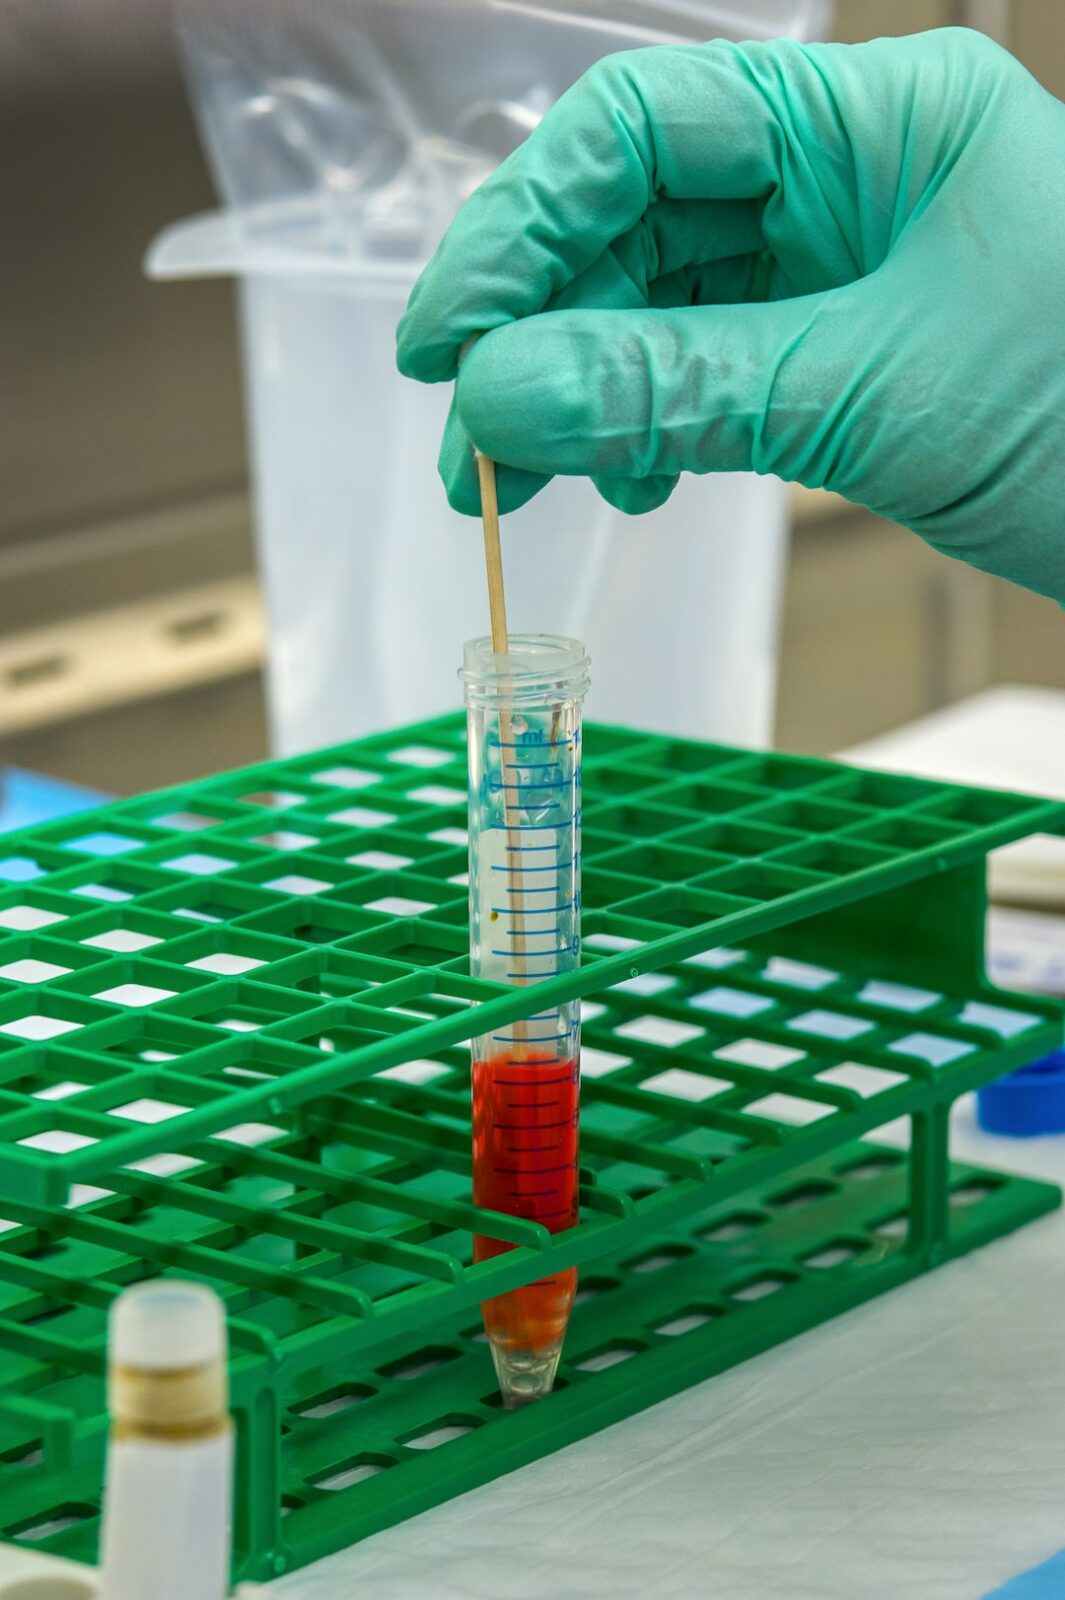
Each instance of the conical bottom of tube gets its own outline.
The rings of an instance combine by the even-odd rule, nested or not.
[[[493,1344],[491,1350],[504,1409],[516,1409],[545,1397],[552,1391],[561,1355],[561,1344],[547,1352],[540,1351],[516,1350]]]

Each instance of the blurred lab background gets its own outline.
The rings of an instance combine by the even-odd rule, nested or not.
[[[374,372],[388,341],[363,356],[355,301],[346,382],[293,410],[288,341],[316,339],[337,367],[328,317],[315,318],[315,287],[328,297],[338,242],[327,226],[286,201],[292,175],[277,170],[279,145],[256,141],[278,106],[257,93],[254,71],[234,89],[232,60],[209,29],[182,56],[168,6],[135,0],[0,0],[0,352],[0,765],[116,794],[157,786],[264,756],[271,733],[263,680],[269,642],[252,514],[254,476],[260,513],[278,527],[305,517],[299,477],[332,472],[360,428],[410,429],[410,417],[377,415]],[[911,534],[827,495],[798,490],[779,497],[791,518],[790,555],[753,627],[780,637],[775,686],[733,653],[723,694],[758,697],[765,735],[784,748],[831,753],[999,682],[1065,687],[1062,614],[1055,605],[932,554]],[[418,606],[404,618],[393,597],[416,558],[393,538],[390,571],[367,546],[333,587],[320,637],[348,635],[353,655],[332,658],[303,633],[278,637],[277,598],[310,560],[302,524],[285,566],[274,552],[274,740],[291,748],[304,724],[316,743],[315,700],[375,695],[387,721],[404,706],[366,679],[396,641],[418,656]],[[1005,42],[1054,93],[1065,97],[1065,25],[1043,0],[846,0],[833,5],[784,0],[720,6],[744,38],[744,13],[846,41],[961,22]],[[436,193],[420,168],[396,201],[394,172],[376,175],[392,200],[366,291],[396,298],[410,240]],[[344,187],[365,182],[359,151],[333,169],[330,96],[322,91],[300,114],[293,151],[338,191],[336,216],[346,217]],[[371,490],[345,485],[351,516],[422,531],[425,497],[407,489],[410,441],[387,452],[392,505],[379,513]],[[537,113],[517,92],[476,96],[467,87],[463,105],[487,143],[512,141]],[[436,138],[447,108],[414,106],[436,169],[447,166],[458,190],[479,176],[462,140]],[[317,262],[299,302],[268,298],[297,256]],[[632,0],[589,0],[598,25],[627,29]],[[435,461],[435,413],[421,413],[417,450]],[[464,628],[438,616],[432,625],[454,632],[454,660],[441,696],[451,696]],[[618,550],[604,524],[597,533],[604,572]],[[144,276],[144,253],[163,234],[152,258],[165,283]],[[322,42],[302,33],[302,70]],[[166,233],[174,221],[204,213],[208,221]],[[236,94],[241,116],[226,122],[225,93]],[[582,577],[593,611],[602,578]],[[248,424],[259,455],[249,467]],[[709,731],[743,737],[729,722]],[[238,295],[233,271],[252,284]]]

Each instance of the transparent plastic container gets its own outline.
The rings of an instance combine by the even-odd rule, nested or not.
[[[570,638],[514,636],[507,655],[494,655],[490,638],[467,643],[462,672],[468,709],[471,971],[478,977],[525,987],[574,969],[580,962],[581,753],[583,700],[589,684],[589,664],[583,646]],[[578,1221],[580,1001],[552,1006],[472,1041],[474,1200],[480,1206],[538,1222],[555,1233]],[[523,1404],[551,1390],[578,1279],[572,1267],[483,1304],[485,1324],[505,1405]],[[487,1260],[511,1247],[498,1239],[477,1236],[474,1259]]]
[[[402,379],[395,370],[394,331],[413,283],[463,198],[523,139],[562,92],[600,56],[623,48],[710,38],[810,37],[824,25],[823,0],[577,0],[500,6],[485,0],[338,0],[329,6],[268,8],[241,0],[193,0],[182,29],[192,96],[225,209],[168,228],[149,252],[148,271],[161,279],[234,274],[239,283],[257,542],[269,621],[268,697],[273,747],[284,755],[448,710],[456,643],[484,625],[483,565],[476,526],[449,510],[435,468],[451,386],[425,388]],[[504,549],[512,626],[583,638],[597,661],[596,715],[606,720],[747,744],[768,742],[773,711],[780,598],[787,534],[787,494],[780,482],[747,474],[684,479],[665,508],[633,520],[605,504],[586,480],[558,480],[504,523]]]

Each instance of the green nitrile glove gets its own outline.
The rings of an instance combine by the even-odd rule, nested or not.
[[[486,332],[464,362],[440,463],[452,505],[473,515],[480,507],[470,439],[498,461],[501,507],[521,505],[553,474],[590,475],[610,502],[627,511],[647,511],[666,500],[680,472],[751,469],[834,490],[922,533],[931,543],[978,566],[1065,601],[1065,109],[1004,51],[977,33],[953,29],[853,46],[774,43],[648,49],[606,58],[559,101],[532,135],[468,201],[415,289],[398,335],[401,371],[429,383],[456,378],[459,347],[475,332]]]

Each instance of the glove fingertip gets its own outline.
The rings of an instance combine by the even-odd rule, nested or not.
[[[457,374],[457,359],[453,351],[432,349],[424,346],[397,343],[396,358],[396,367],[402,377],[426,384],[433,384],[453,380]]]
[[[464,516],[479,517],[481,510],[479,488],[476,471],[441,462],[438,469],[440,478],[445,488],[448,502],[452,509]]]
[[[644,478],[601,477],[593,480],[600,496],[616,509],[627,515],[643,515],[658,509],[667,502],[679,480],[679,475],[653,475]]]
[[[408,307],[396,329],[396,364],[401,376],[425,383],[434,383],[455,378],[458,368],[458,353],[454,342],[427,337],[423,330],[424,318],[412,307]]]
[[[448,501],[453,510],[465,516],[479,518],[482,513],[479,478],[472,456],[468,466],[440,465],[440,475],[446,489]],[[497,468],[497,495],[499,512],[504,514],[516,511],[529,502],[551,480],[547,476],[511,469]]]
[[[478,518],[481,514],[480,482],[473,445],[453,406],[446,424],[439,459],[439,472],[447,493],[449,504],[462,515]],[[496,484],[498,505],[501,513],[515,511],[532,499],[550,480],[550,476],[496,464]]]
[[[480,516],[480,498],[479,481],[473,447],[468,435],[459,420],[453,402],[445,426],[438,461],[438,471],[445,488],[448,500],[453,509],[466,516]]]
[[[516,511],[533,499],[551,480],[552,476],[497,464],[496,472],[497,494],[500,512],[507,513]]]

